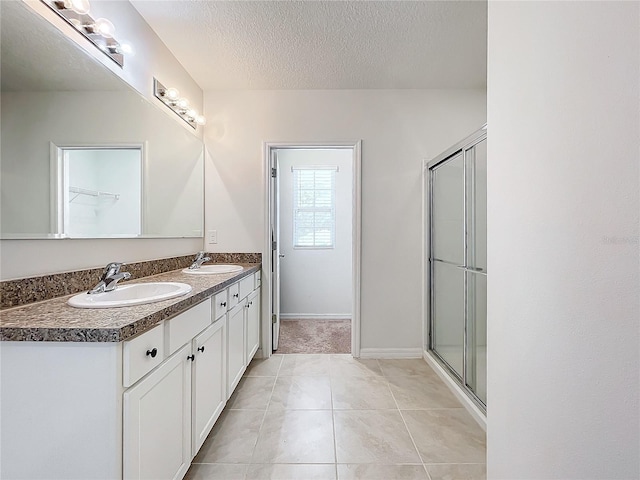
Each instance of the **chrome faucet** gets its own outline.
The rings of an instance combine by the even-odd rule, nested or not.
[[[196,257],[192,264],[190,265],[189,269],[196,269],[200,268],[202,264],[210,260],[210,257],[206,256],[204,251],[200,251],[196,256]]]
[[[116,262],[112,262],[107,265],[104,270],[100,280],[92,289],[87,292],[89,294],[94,294],[108,292],[115,290],[119,281],[129,279],[132,275],[128,272],[120,272],[120,268],[125,264]]]

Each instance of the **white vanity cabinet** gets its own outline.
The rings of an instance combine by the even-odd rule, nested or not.
[[[190,443],[191,419],[192,363],[188,357],[191,353],[191,344],[183,347],[149,375],[134,386],[125,391],[123,397],[123,473],[125,479],[181,479],[189,468],[192,456]]]
[[[210,432],[258,347],[260,335],[260,277],[249,275],[182,313],[163,321],[140,335],[121,342],[3,342],[0,349],[0,364],[2,368],[1,412],[3,423],[0,438],[3,460],[0,466],[0,478],[24,478],[71,479],[180,480]]]
[[[227,390],[227,398],[230,397],[240,380],[246,368],[245,351],[244,305],[242,303],[235,306],[227,315]]]
[[[225,319],[221,318],[194,339],[193,344],[193,350],[195,357],[192,368],[193,397],[192,402],[192,454],[195,456],[205,440],[223,409],[226,403],[226,324]]]
[[[243,279],[229,288],[230,292],[238,292],[234,305],[227,314],[227,396],[230,397],[239,382],[249,363],[259,348],[260,334],[260,272]]]
[[[181,479],[188,469],[191,461],[208,435],[226,403],[225,361],[226,357],[226,325],[223,317],[212,324],[212,298],[165,322],[165,343],[169,345],[166,350],[174,353],[149,375],[123,393],[123,471],[125,479]],[[144,337],[151,335],[155,338],[158,326],[129,342],[143,346],[141,352],[148,343]]]
[[[255,290],[247,297],[245,307],[246,331],[246,345],[245,350],[247,353],[247,364],[249,363],[259,348],[260,336],[260,313],[261,309],[260,294],[260,290],[259,288]]]

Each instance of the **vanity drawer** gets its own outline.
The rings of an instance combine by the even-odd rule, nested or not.
[[[171,319],[165,322],[166,328],[165,334],[168,340],[168,355],[172,354],[185,344],[189,342],[199,333],[212,323],[211,299],[208,299]]]
[[[139,336],[127,341],[123,341],[123,383],[124,387],[129,387],[135,383],[154,368],[162,363],[164,359],[164,346],[163,325],[161,324]]]
[[[214,312],[214,319],[218,319],[227,312],[228,300],[228,290],[224,288],[224,290],[215,295],[213,302],[214,302],[213,306]]]
[[[254,274],[254,289],[256,289],[260,287],[261,285],[261,271],[259,271]]]
[[[249,295],[254,289],[254,276],[250,275],[240,280],[239,285],[239,299],[243,299]]]
[[[228,288],[228,305],[227,309],[229,310],[233,307],[238,304],[239,300],[239,283],[235,283]]]

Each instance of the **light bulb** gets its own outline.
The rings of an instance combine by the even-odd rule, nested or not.
[[[186,116],[191,120],[195,120],[195,118],[198,114],[197,113],[194,109],[190,109],[186,112]]]
[[[202,115],[197,115],[195,118],[195,120],[197,124],[202,126],[206,124],[206,118]]]
[[[64,0],[64,8],[70,9],[79,14],[84,15],[88,14],[90,10],[90,5],[88,0]]]
[[[165,95],[168,99],[173,101],[177,99],[179,95],[179,91],[175,88],[171,87],[165,90]]]
[[[131,56],[135,56],[135,50],[131,44],[126,42],[122,43],[120,43],[117,49],[117,52],[123,55]]]
[[[76,29],[81,30],[83,27],[83,25],[81,21],[75,18],[70,18],[69,21]]]
[[[115,27],[112,22],[107,19],[103,18],[98,18],[100,19],[95,20],[93,27],[94,32],[106,38],[112,38],[115,31]]]
[[[186,98],[182,98],[177,101],[177,107],[181,109],[186,110],[189,108],[189,102]]]

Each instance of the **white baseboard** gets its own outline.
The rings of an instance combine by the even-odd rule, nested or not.
[[[422,358],[422,349],[418,347],[419,348],[361,348],[360,353],[360,358],[375,358],[382,359],[405,358]]]
[[[293,319],[300,320],[343,320],[347,319],[350,320],[352,315],[350,313],[340,314],[286,314],[280,313],[280,319],[284,321]]]
[[[487,428],[487,420],[486,416],[461,388],[450,376],[448,373],[433,356],[432,354],[425,350],[423,352],[423,358],[441,378],[447,386],[467,410],[485,432]]]

